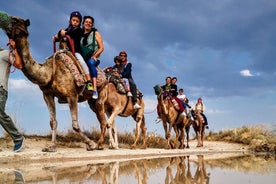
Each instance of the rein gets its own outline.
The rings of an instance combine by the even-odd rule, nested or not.
[[[7,46],[9,46],[9,52],[8,61],[8,65],[6,71],[7,69],[7,72],[11,73],[15,72],[16,68],[17,67],[13,67],[13,69],[11,72],[10,67],[11,67],[13,62],[15,61],[15,57],[13,53],[13,49],[10,45],[10,43],[7,43]],[[12,58],[13,58],[13,61],[9,60]]]

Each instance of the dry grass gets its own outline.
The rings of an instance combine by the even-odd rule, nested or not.
[[[244,127],[246,126],[239,128],[237,128],[230,130],[221,131],[217,133],[210,132],[206,137],[207,140],[214,141],[225,141],[235,143],[239,143],[244,144],[249,146],[250,150],[257,152],[267,152],[271,153],[276,154],[276,133],[272,131],[266,130],[264,127],[260,126]]]
[[[248,145],[251,150],[258,153],[262,152],[276,154],[276,132],[270,131],[261,126],[256,126],[248,127],[244,126],[244,127],[227,130],[221,131],[217,133],[211,131],[205,136],[205,140],[212,141],[223,141],[233,143],[238,143]],[[66,133],[58,133],[57,138],[59,145],[73,148],[82,146],[82,141],[79,135],[71,130]],[[148,133],[147,138],[147,143],[149,148],[164,148],[166,143],[165,138],[153,133]],[[118,140],[120,144],[120,147],[126,148],[133,144],[134,132],[130,132],[118,133]],[[100,132],[95,129],[90,132],[85,130],[84,132],[90,139],[94,140],[98,140],[100,136]],[[39,138],[44,138],[51,139],[51,133],[45,136],[33,135],[24,135],[27,137],[41,139]],[[108,135],[106,132],[104,144],[108,145]],[[3,137],[6,139],[11,139],[6,132]],[[138,142],[138,144],[142,144],[141,138]],[[193,131],[191,128],[190,135]]]

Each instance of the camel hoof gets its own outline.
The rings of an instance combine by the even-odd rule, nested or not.
[[[90,141],[86,143],[86,150],[88,151],[92,151],[96,149],[96,144],[92,141]]]
[[[136,145],[131,145],[131,149],[136,149]]]
[[[42,151],[43,152],[56,152],[57,151],[56,148],[52,147],[45,147],[47,148],[43,148]]]
[[[104,150],[104,147],[100,146],[97,146],[97,150]]]
[[[73,122],[72,126],[74,131],[79,132],[80,132],[80,128],[78,123],[77,122]]]
[[[147,147],[147,145],[145,144],[141,146],[141,149],[146,149]]]

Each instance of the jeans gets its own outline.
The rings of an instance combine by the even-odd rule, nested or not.
[[[89,68],[91,77],[94,78],[94,77],[97,78],[97,72],[96,67],[100,64],[100,60],[97,60],[97,61],[92,58],[91,58],[86,61],[86,62]]]
[[[20,142],[23,138],[22,134],[20,133],[19,132],[10,116],[6,114],[5,109],[5,107],[8,95],[8,93],[1,85],[0,90],[0,123],[5,130],[11,137],[14,143],[16,144]]]

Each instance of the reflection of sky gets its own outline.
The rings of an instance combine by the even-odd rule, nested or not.
[[[155,125],[154,121],[157,116],[155,109],[157,102],[152,87],[157,84],[164,84],[167,76],[178,76],[178,87],[183,88],[192,105],[194,105],[198,97],[202,97],[206,107],[206,114],[209,120],[211,131],[218,131],[224,129],[259,124],[269,125],[276,124],[276,118],[275,113],[270,113],[276,111],[276,93],[275,78],[276,74],[275,49],[275,13],[276,1],[254,1],[248,0],[218,1],[214,0],[200,1],[177,0],[172,3],[168,1],[157,2],[110,0],[108,4],[101,1],[95,1],[92,6],[90,0],[84,0],[80,3],[76,1],[65,4],[61,1],[42,1],[30,0],[26,3],[20,0],[14,0],[13,3],[6,1],[1,2],[1,10],[10,14],[30,19],[29,35],[30,51],[35,60],[41,63],[53,53],[52,37],[59,29],[67,27],[69,14],[77,8],[84,15],[92,15],[95,19],[95,25],[100,31],[104,40],[105,50],[101,56],[101,68],[113,65],[113,58],[122,50],[126,50],[133,65],[133,75],[138,88],[143,92],[146,105],[146,120],[148,130],[163,134],[161,124]],[[28,81],[21,71],[17,70],[11,76],[9,98],[7,104],[7,110],[16,120],[19,127],[26,133],[46,133],[50,132],[48,112],[39,89]],[[79,109],[80,125],[85,129],[98,126],[95,114],[90,111],[86,103],[82,103]],[[71,128],[70,112],[63,112],[65,108],[61,105],[57,105],[58,131],[66,131]],[[119,130],[124,131],[126,126],[130,132],[135,124],[130,117],[118,121]],[[6,48],[7,38],[0,30],[0,47]]]

